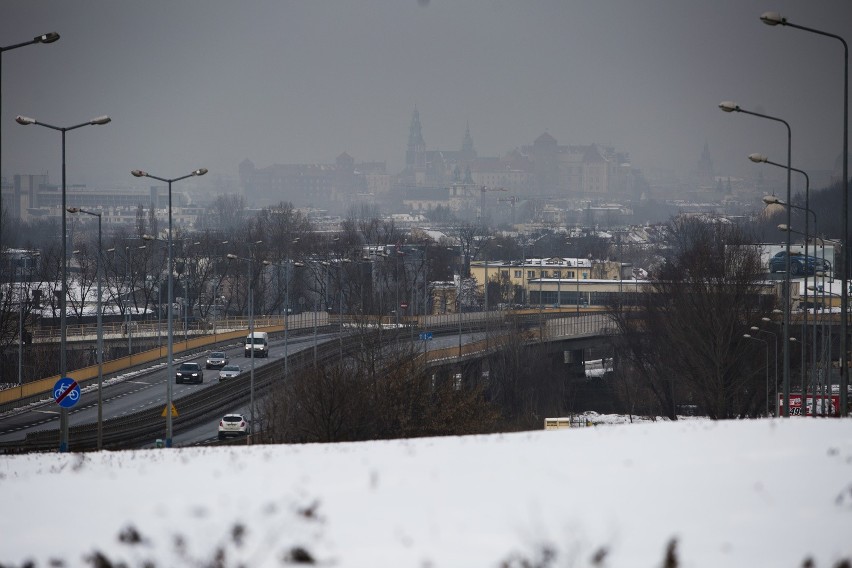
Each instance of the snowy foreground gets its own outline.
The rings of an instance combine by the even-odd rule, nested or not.
[[[596,567],[661,567],[669,541],[676,538],[679,567],[793,567],[812,557],[815,567],[833,567],[841,559],[852,558],[852,421],[796,419],[727,422],[691,421],[624,424],[500,435],[325,445],[232,447],[67,454],[0,456],[0,566],[19,566],[31,559],[36,565],[91,566],[94,552],[133,568],[151,561],[156,566],[278,566],[302,563],[344,567]]]

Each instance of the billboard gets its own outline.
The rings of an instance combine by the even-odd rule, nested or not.
[[[813,416],[812,411],[814,398],[816,398],[816,416],[822,416],[824,411],[827,416],[839,416],[839,394],[825,395],[816,395],[808,394],[806,401],[806,406],[804,414],[802,407],[802,394],[789,394],[789,416]],[[783,395],[779,395],[778,404],[779,416],[783,416]]]
[[[834,245],[817,243],[815,248],[813,244],[809,244],[807,248],[807,255],[821,259],[825,259],[833,269],[835,265],[835,249]],[[776,254],[786,250],[786,244],[758,244],[760,251],[762,264],[766,272],[771,272],[769,265],[770,259]],[[790,250],[792,255],[806,255],[804,244],[791,244]]]

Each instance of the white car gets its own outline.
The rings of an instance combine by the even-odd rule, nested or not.
[[[227,379],[236,377],[242,373],[241,369],[239,365],[225,365],[219,372],[219,380]]]
[[[218,439],[222,440],[229,436],[240,436],[247,435],[249,431],[249,425],[247,420],[242,414],[226,414],[220,421],[218,428]]]

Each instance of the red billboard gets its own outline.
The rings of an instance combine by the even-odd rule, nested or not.
[[[804,413],[802,407],[802,394],[789,394],[789,416],[809,416],[813,415],[813,408],[814,398],[816,401],[816,416],[839,416],[839,394],[825,395],[808,395],[806,401],[806,407]],[[778,403],[779,415],[783,416],[783,395],[779,395]]]

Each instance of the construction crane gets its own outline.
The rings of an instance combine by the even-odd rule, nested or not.
[[[493,192],[498,191],[505,192],[509,190],[501,187],[499,188],[493,188],[485,186],[481,186],[480,189],[481,194],[480,199],[480,221],[484,221],[484,196],[486,192]]]
[[[511,203],[511,224],[514,228],[515,222],[515,205],[519,200],[518,196],[511,195],[513,196],[498,198],[498,202],[507,202]]]

